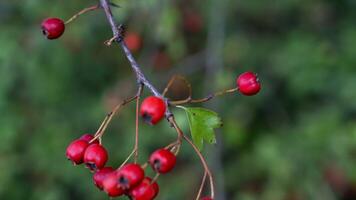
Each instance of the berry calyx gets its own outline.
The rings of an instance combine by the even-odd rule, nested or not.
[[[86,134],[82,135],[79,139],[81,139],[87,141],[89,143],[93,138],[94,140],[94,136],[90,134]],[[97,143],[98,145],[99,141],[97,140],[96,140],[91,143]]]
[[[99,144],[90,144],[85,151],[83,160],[86,165],[91,171],[95,171],[104,167],[108,159],[108,155],[106,149],[102,146]]]
[[[176,163],[176,157],[171,151],[164,149],[159,149],[152,153],[150,157],[149,162],[154,171],[158,172],[163,174],[168,172],[172,170],[174,167]]]
[[[199,200],[214,200],[210,197],[203,197]]]
[[[139,51],[142,46],[142,40],[140,35],[134,32],[131,32],[127,34],[126,35],[124,39],[125,42],[127,46],[132,52],[136,52]]]
[[[76,165],[83,163],[83,161],[84,155],[86,150],[89,145],[87,141],[79,139],[78,139],[76,140],[75,140],[71,143],[69,145],[66,150],[66,157],[70,160]]]
[[[59,38],[64,32],[65,30],[65,25],[63,21],[61,19],[57,18],[47,18],[42,22],[41,26],[43,34],[48,38],[46,39],[50,39],[50,40]]]
[[[152,179],[148,177],[145,177],[140,184],[131,190],[130,189],[129,196],[130,196],[132,200],[152,200],[158,195],[159,191],[159,187],[157,183],[156,182],[152,182]]]
[[[115,171],[112,167],[105,167],[101,169],[96,172],[93,176],[93,180],[95,185],[101,190],[103,189],[103,182],[107,176],[111,173]]]
[[[124,194],[124,190],[123,190],[119,187],[118,186],[118,176],[116,172],[111,172],[113,173],[109,173],[105,178],[102,183],[103,187],[103,190],[111,197],[115,197],[120,196]]]
[[[119,187],[120,187],[124,190],[129,190],[134,187],[138,185],[144,178],[144,171],[141,167],[140,165],[131,163],[125,165],[117,171],[118,179],[117,179]]]
[[[146,122],[153,125],[156,124],[164,117],[166,109],[166,105],[165,101],[161,98],[155,96],[152,96],[145,98],[141,105],[140,110],[140,114],[141,116],[144,120]]]
[[[242,74],[236,79],[237,86],[240,92],[245,95],[250,96],[257,94],[260,90],[261,89],[261,85],[256,74],[252,72],[246,72]]]

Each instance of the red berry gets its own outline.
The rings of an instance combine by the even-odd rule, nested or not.
[[[145,177],[140,184],[131,190],[130,189],[129,196],[130,196],[132,200],[153,200],[157,195],[159,191],[159,187],[157,183],[155,182],[152,183],[152,179],[148,177]]]
[[[210,197],[202,197],[201,200],[214,200]]]
[[[86,134],[82,135],[79,139],[81,139],[87,141],[89,143],[93,138],[94,140],[94,136],[90,134]],[[96,140],[91,143],[97,143],[98,145],[99,141],[97,140]]]
[[[95,185],[101,190],[103,189],[103,182],[106,177],[111,173],[115,171],[112,167],[105,167],[101,169],[96,172],[93,176],[93,180]]]
[[[106,149],[102,146],[99,144],[92,144],[88,146],[84,154],[84,162],[91,171],[95,171],[104,167],[108,159],[108,155]]]
[[[260,90],[261,89],[261,85],[256,74],[252,72],[245,72],[238,77],[236,83],[237,81],[237,86],[240,92],[245,95],[250,96],[257,94]]]
[[[57,18],[47,18],[42,22],[41,26],[43,34],[48,38],[46,39],[54,39],[58,38],[64,33],[65,29],[65,25],[63,21],[61,19]]]
[[[118,182],[119,186],[120,187],[125,190],[128,190],[138,185],[144,178],[144,171],[141,167],[140,165],[131,163],[132,164],[127,164],[125,165],[117,171],[118,178]]]
[[[83,160],[85,151],[89,145],[88,142],[80,139],[76,139],[78,140],[74,140],[71,144],[70,143],[66,150],[66,157],[70,160],[75,164],[79,164],[83,163]]]
[[[152,153],[150,157],[149,162],[151,166],[156,172],[161,173],[166,173],[172,170],[174,167],[176,163],[176,157],[171,151],[164,149],[159,149]]]
[[[155,53],[152,58],[153,66],[156,68],[154,69],[161,70],[167,69],[172,65],[172,61],[169,55],[163,51],[159,51]]]
[[[184,17],[184,29],[189,32],[194,33],[198,32],[202,29],[203,25],[203,21],[201,16],[198,13],[194,12],[187,12]]]
[[[128,48],[133,52],[137,52],[142,46],[142,40],[140,35],[134,32],[131,32],[126,35],[124,40]]]
[[[161,98],[155,96],[152,96],[145,98],[141,105],[140,112],[141,117],[143,117],[144,121],[148,123],[153,125],[156,124],[164,117],[166,109],[166,105],[165,101]]]
[[[119,187],[118,186],[118,176],[116,172],[111,172],[113,173],[108,174],[105,178],[102,183],[103,185],[103,190],[111,197],[115,197],[120,196],[124,194],[124,190],[123,190]]]

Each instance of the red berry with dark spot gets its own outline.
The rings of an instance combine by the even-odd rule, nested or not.
[[[46,39],[56,39],[58,38],[64,33],[65,29],[65,25],[63,21],[61,19],[57,18],[47,18],[42,22],[41,26],[43,34],[48,38]]]
[[[70,160],[75,164],[79,164],[83,163],[83,159],[84,157],[85,151],[89,145],[87,141],[79,139],[75,140],[71,143],[69,145],[66,150],[66,157]]]
[[[159,187],[157,183],[156,182],[152,182],[152,179],[148,177],[147,177],[143,179],[141,183],[131,190],[130,189],[129,196],[130,196],[132,200],[152,200],[158,195],[159,191]]]
[[[176,163],[176,157],[171,151],[164,149],[159,149],[152,153],[150,157],[149,162],[151,166],[156,172],[164,174],[172,170],[174,167]]]
[[[118,185],[124,190],[129,190],[134,187],[138,185],[144,178],[144,171],[141,167],[140,165],[131,163],[125,165],[117,171],[118,179]]]
[[[166,109],[166,105],[165,101],[161,98],[154,96],[149,96],[151,97],[147,97],[142,103],[140,109],[140,114],[142,118],[143,116],[144,121],[148,123],[153,125],[156,124],[164,117]]]
[[[112,167],[105,167],[101,169],[96,172],[93,176],[93,180],[95,185],[101,190],[103,189],[103,182],[106,177],[111,173],[115,171]]]
[[[111,197],[115,197],[120,196],[124,194],[124,190],[119,187],[118,184],[118,175],[115,170],[114,172],[111,173],[107,175],[103,181],[103,190]]]
[[[94,136],[90,134],[86,134],[82,135],[79,139],[85,140],[86,141],[89,143],[93,138],[94,140]],[[91,143],[100,143],[98,142],[100,141],[96,140]]]
[[[214,200],[210,197],[204,197],[202,198],[200,199],[202,200]]]
[[[92,171],[95,171],[104,167],[108,159],[108,155],[106,149],[102,146],[99,144],[90,144],[85,151],[84,156],[84,162],[88,168]]]
[[[245,95],[250,96],[257,94],[260,90],[261,89],[261,85],[256,74],[252,72],[245,72],[238,77],[236,81],[237,82],[237,86],[240,92]]]
[[[124,39],[125,42],[127,46],[132,52],[136,52],[139,51],[142,46],[142,40],[140,35],[134,32],[129,32],[131,33],[127,33]]]

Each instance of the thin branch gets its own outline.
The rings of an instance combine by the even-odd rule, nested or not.
[[[231,93],[238,91],[238,88],[232,88],[234,89],[229,89],[221,91],[211,94],[204,98],[200,99],[193,99],[190,97],[187,98],[187,99],[176,101],[170,101],[169,103],[172,105],[180,105],[190,103],[201,103],[206,102],[216,97]]]

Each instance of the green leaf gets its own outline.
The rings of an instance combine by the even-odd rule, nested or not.
[[[191,133],[194,144],[201,150],[203,147],[204,141],[208,142],[208,143],[212,144],[216,143],[215,132],[214,134],[214,129],[222,126],[222,121],[221,119],[216,112],[203,108],[197,108],[189,107],[177,106],[185,110],[187,115]]]

